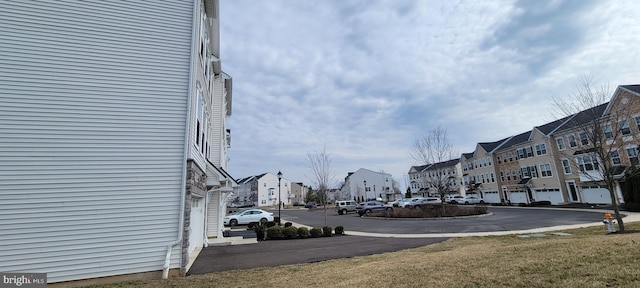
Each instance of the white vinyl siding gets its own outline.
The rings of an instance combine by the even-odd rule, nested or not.
[[[161,270],[168,244],[177,238],[184,157],[184,143],[193,11],[191,1],[164,1],[151,3],[144,1],[0,1],[0,85],[1,89],[0,106],[0,225],[4,231],[0,239],[0,271],[46,272],[50,283],[87,278]],[[180,248],[174,248],[172,268],[179,267]]]

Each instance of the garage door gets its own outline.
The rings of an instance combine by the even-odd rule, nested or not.
[[[489,192],[484,192],[484,201],[487,203],[500,203],[501,201],[499,193],[496,191],[487,191]]]
[[[582,199],[583,203],[604,204],[611,204],[611,198],[608,189],[604,188],[596,187],[581,187],[581,191]]]
[[[553,204],[557,204],[565,202],[562,195],[560,191],[560,189],[536,189],[535,192],[535,197],[536,201],[550,201],[552,205]]]
[[[528,203],[526,193],[522,191],[511,191],[510,193],[510,197],[511,203],[515,204],[520,203]]]

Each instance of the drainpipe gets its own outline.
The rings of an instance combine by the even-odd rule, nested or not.
[[[192,18],[193,18],[191,44],[189,72],[189,83],[188,88],[186,113],[185,122],[185,129],[183,153],[183,161],[181,186],[180,201],[180,207],[177,239],[167,245],[167,250],[163,268],[162,278],[167,280],[169,271],[173,246],[180,245],[183,241],[184,220],[186,193],[187,160],[189,156],[189,150],[191,142],[190,127],[190,117],[192,101],[192,92],[194,84],[194,70],[195,44],[197,27],[200,21],[198,13],[200,8],[199,0],[194,0]]]

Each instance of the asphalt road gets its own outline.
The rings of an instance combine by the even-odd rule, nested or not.
[[[321,227],[327,225],[333,227],[340,225],[344,226],[346,231],[353,231],[398,234],[481,232],[533,229],[552,226],[598,222],[602,220],[602,214],[575,210],[525,208],[515,207],[489,207],[491,215],[473,218],[428,220],[389,219],[357,216],[357,214],[339,215],[333,210],[325,210],[285,209],[280,211],[283,221],[290,221],[313,227]],[[355,236],[335,236],[326,238],[260,241],[256,244],[227,246],[216,246],[204,248],[187,274],[201,274],[220,271],[316,262],[326,260],[375,254],[403,250],[428,245],[446,240],[448,238],[382,238]],[[242,233],[248,237],[256,237],[251,230]],[[277,215],[277,210],[271,212]]]
[[[491,214],[486,216],[455,219],[406,219],[371,217],[360,217],[356,214],[339,215],[332,209],[325,210],[319,209],[314,210],[302,209],[286,209],[281,211],[283,221],[289,221],[313,227],[322,227],[326,225],[333,227],[340,225],[344,227],[346,232],[351,231],[397,234],[455,233],[523,230],[564,225],[599,222],[603,216],[600,212],[595,213],[576,210],[560,209],[543,209],[516,207],[504,207],[492,206],[487,209]],[[277,216],[277,210],[275,210],[273,215]]]

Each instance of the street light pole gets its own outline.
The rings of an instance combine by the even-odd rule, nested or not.
[[[278,225],[282,224],[281,223],[281,208],[282,204],[281,197],[281,183],[282,173],[279,171],[277,175],[278,179]]]

